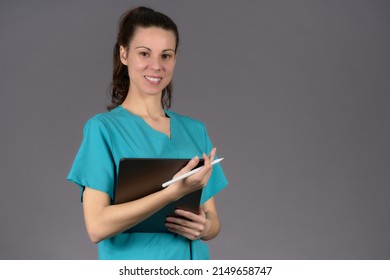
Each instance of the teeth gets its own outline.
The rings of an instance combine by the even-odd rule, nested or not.
[[[158,78],[147,76],[145,76],[145,78],[153,82],[157,82],[161,80],[163,78]]]

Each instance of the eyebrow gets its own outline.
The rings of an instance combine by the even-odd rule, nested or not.
[[[151,52],[153,51],[149,48],[144,46],[139,46],[134,49],[144,48]],[[162,52],[170,51],[175,52],[175,50],[171,49],[164,49]]]

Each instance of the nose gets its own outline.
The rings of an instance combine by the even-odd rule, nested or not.
[[[161,57],[153,57],[150,62],[150,68],[153,70],[158,71],[162,69],[162,62],[160,58]]]

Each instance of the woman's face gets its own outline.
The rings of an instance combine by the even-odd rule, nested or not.
[[[130,81],[130,93],[154,95],[160,94],[165,87],[169,84],[172,79],[174,69],[176,61],[176,54],[175,49],[176,41],[174,33],[161,28],[153,27],[146,28],[138,27],[127,49],[120,47],[120,57],[123,64],[128,66],[128,70]]]

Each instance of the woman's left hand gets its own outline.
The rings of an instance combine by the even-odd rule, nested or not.
[[[210,222],[207,218],[202,206],[200,208],[198,215],[191,212],[179,209],[177,209],[174,213],[182,217],[175,217],[171,216],[166,218],[166,226],[168,230],[172,232],[183,236],[191,240],[196,240],[202,238],[206,236],[210,228]]]

